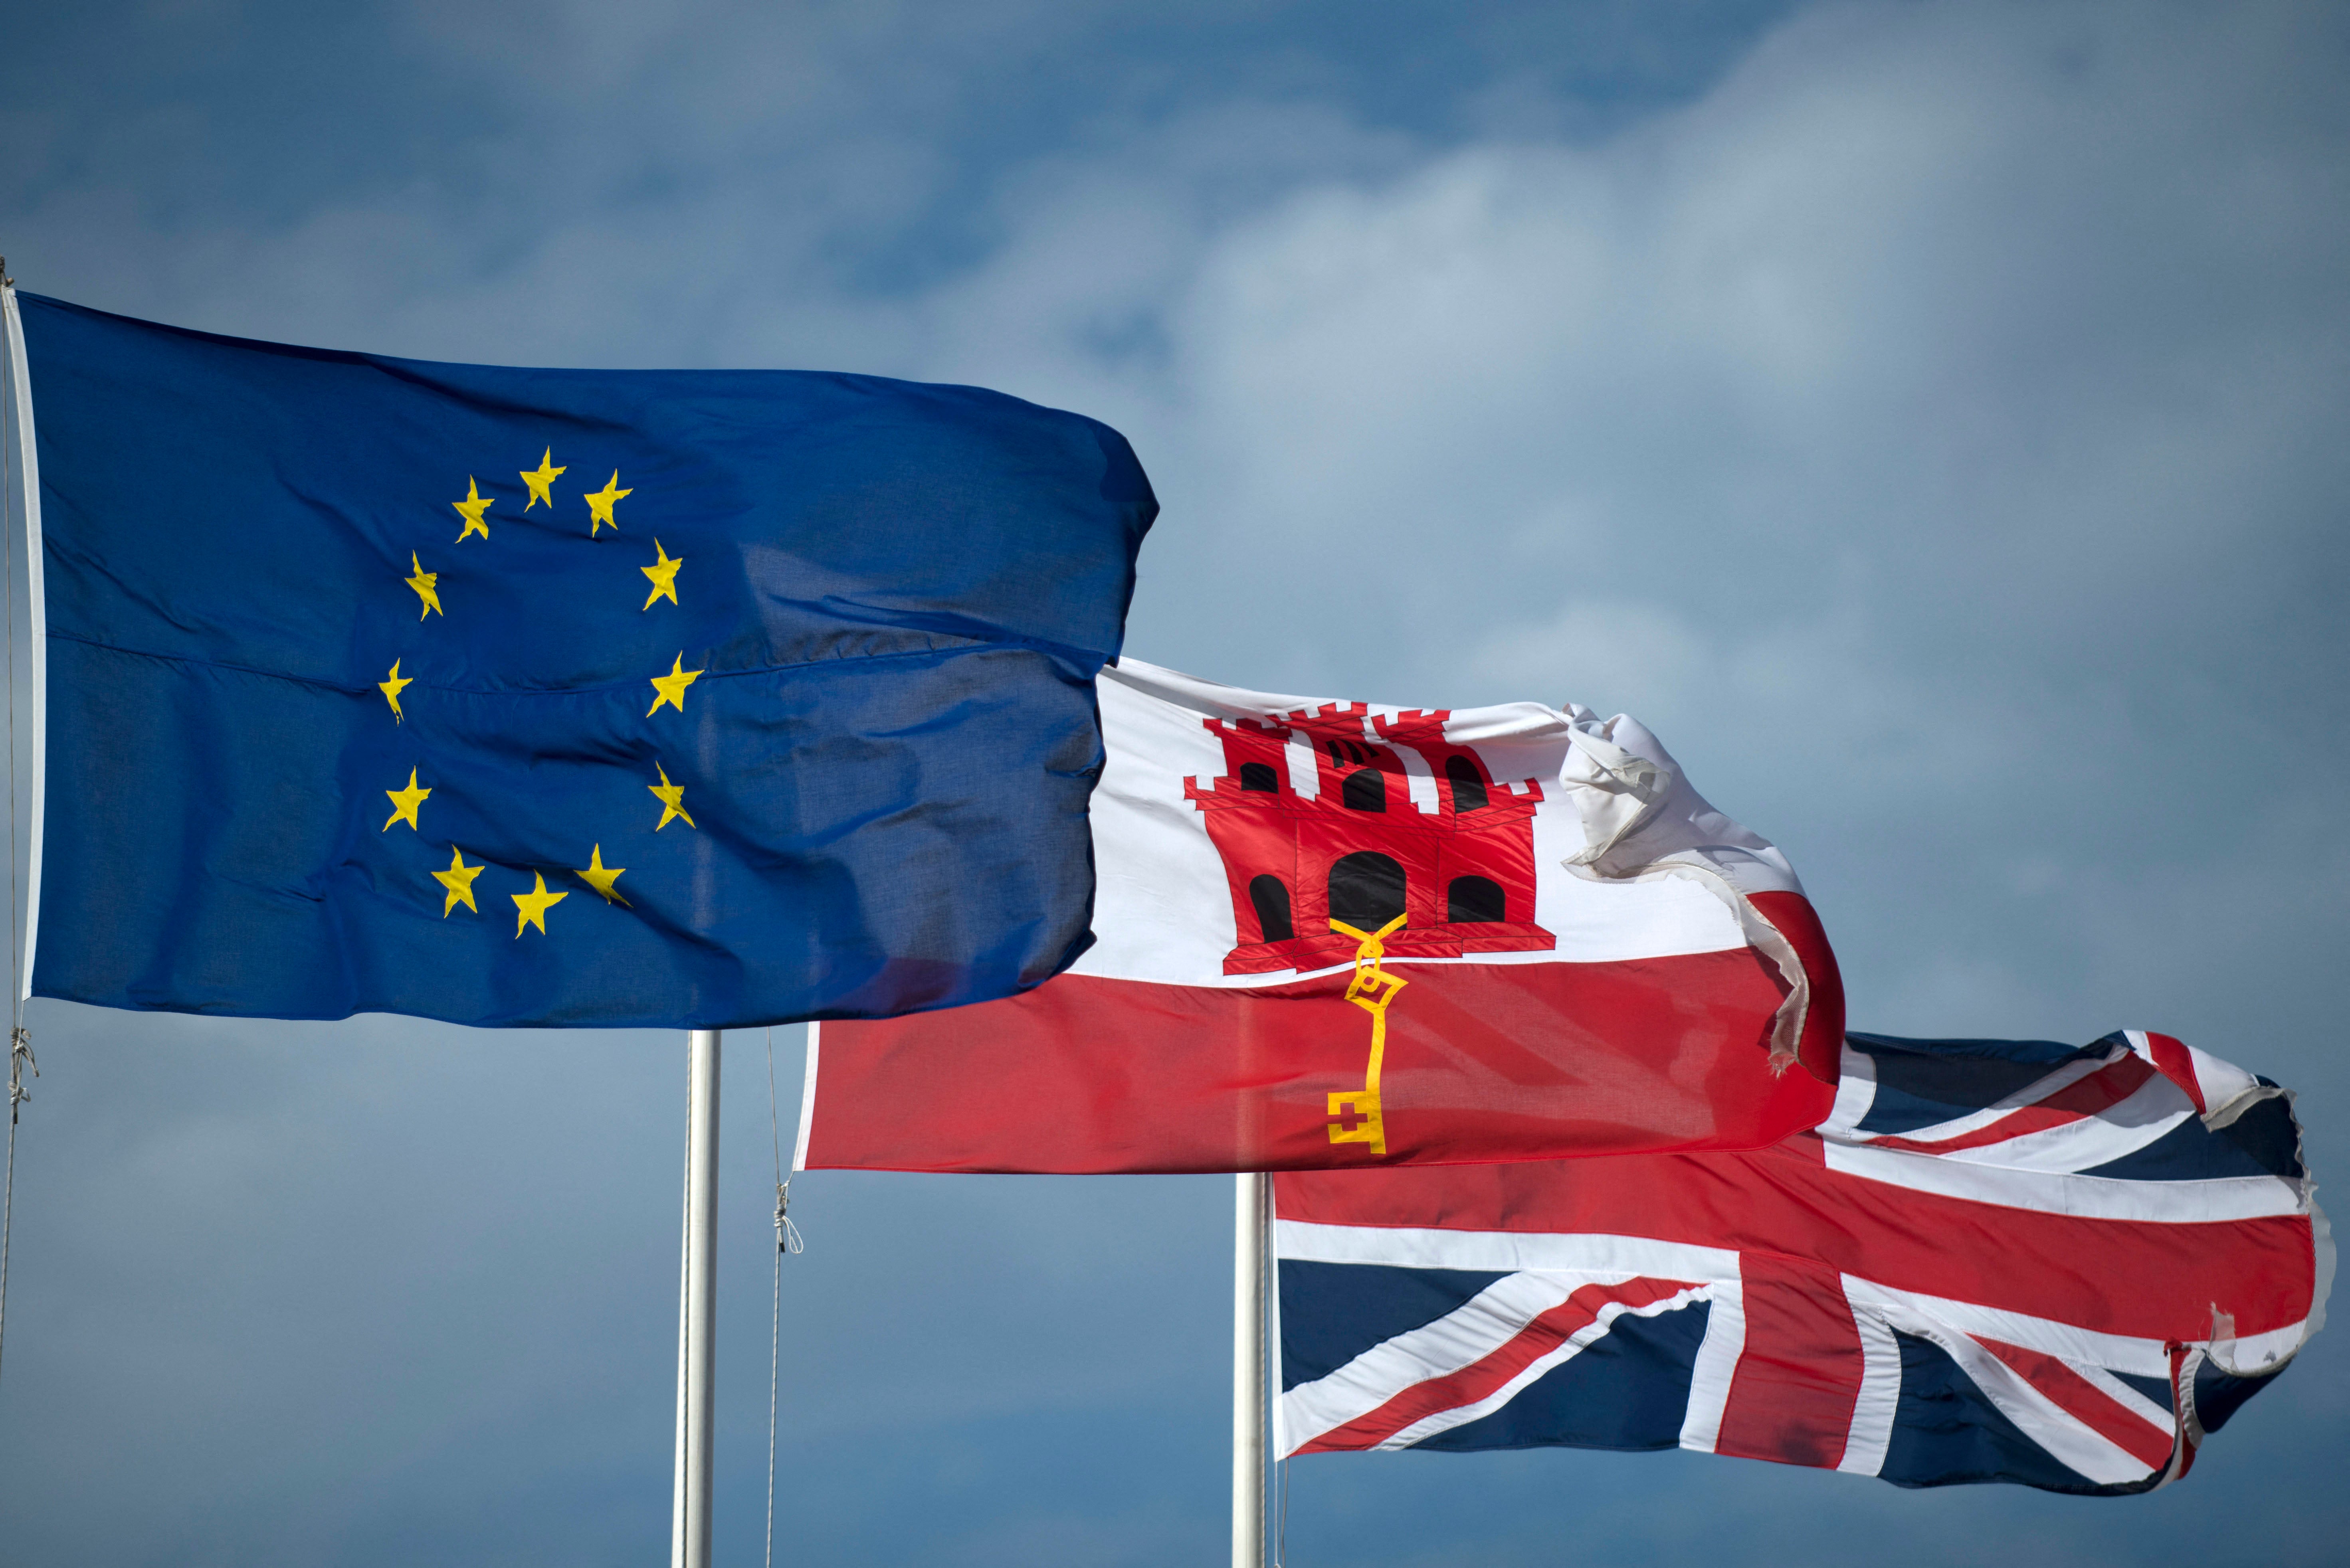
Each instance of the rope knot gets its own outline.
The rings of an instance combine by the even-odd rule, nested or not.
[[[787,1215],[789,1179],[776,1186],[777,1198],[774,1214],[774,1222],[780,1254],[798,1254],[805,1251],[804,1240],[795,1224]]]
[[[41,1075],[31,1047],[28,1030],[21,1025],[12,1028],[8,1095],[12,1126],[16,1120],[16,1107],[32,1096],[23,1082],[23,1070],[29,1066],[35,1078]]]

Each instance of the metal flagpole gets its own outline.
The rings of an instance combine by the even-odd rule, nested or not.
[[[681,1310],[681,1341],[675,1498],[673,1511],[672,1568],[710,1568],[712,1482],[715,1204],[717,1177],[722,1032],[696,1029],[689,1033],[690,1078]]]
[[[1270,1178],[1259,1173],[1243,1173],[1236,1175],[1235,1199],[1232,1555],[1232,1568],[1263,1568],[1265,1562],[1266,1439],[1266,1396],[1265,1293]]]
[[[695,1150],[692,1141],[691,1112],[681,1185],[681,1254],[678,1316],[672,1530],[672,1568],[681,1568],[685,1561],[687,1379],[688,1308],[691,1251],[682,1240],[690,1234],[691,1220],[691,1177]]]

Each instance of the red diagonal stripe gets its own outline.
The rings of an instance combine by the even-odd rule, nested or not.
[[[2069,1415],[2154,1470],[2168,1466],[2172,1452],[2173,1438],[2084,1378],[2058,1357],[1981,1336],[1972,1337]]]
[[[1474,1403],[1492,1395],[1531,1365],[1594,1321],[1607,1303],[1621,1303],[1632,1310],[1671,1297],[1690,1287],[1686,1282],[1643,1278],[1614,1285],[1585,1284],[1562,1303],[1532,1319],[1518,1334],[1482,1358],[1457,1371],[1413,1385],[1374,1409],[1312,1440],[1295,1451],[1302,1453],[1369,1449],[1430,1415]]]
[[[2031,1105],[2020,1107],[1989,1126],[1949,1138],[1928,1141],[1887,1137],[1871,1140],[1870,1147],[1930,1154],[1943,1154],[1983,1147],[2096,1115],[2133,1095],[2158,1073],[2146,1061],[2133,1054],[2116,1062]]]

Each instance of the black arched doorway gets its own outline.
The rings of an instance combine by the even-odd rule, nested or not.
[[[1375,931],[1405,912],[1406,877],[1400,864],[1389,856],[1372,851],[1360,851],[1345,856],[1332,865],[1328,880],[1329,918],[1367,932]]]
[[[1295,936],[1290,899],[1287,888],[1279,877],[1271,874],[1259,874],[1249,884],[1250,897],[1259,921],[1262,940],[1266,942],[1287,941]]]
[[[1494,880],[1481,876],[1469,875],[1455,877],[1450,882],[1447,892],[1448,921],[1453,923],[1484,923],[1503,921],[1506,917],[1506,901],[1503,888]]]

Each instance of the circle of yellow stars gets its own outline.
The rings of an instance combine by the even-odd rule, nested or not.
[[[442,917],[447,919],[460,905],[478,915],[474,884],[489,863],[466,865],[462,848],[452,845],[449,867],[430,873],[445,891]],[[532,891],[508,895],[516,910],[515,938],[532,928],[546,935],[547,911],[570,895],[568,889],[547,890],[544,870],[534,870]],[[678,579],[685,559],[671,556],[656,537],[654,563],[638,567],[651,587],[639,609],[648,613],[661,599],[680,607]],[[392,808],[380,831],[402,825],[421,835],[421,810],[434,790],[419,783],[419,768],[411,768],[405,785],[383,791]],[[608,526],[619,535],[618,503],[634,494],[633,488],[621,487],[617,468],[598,490],[578,492],[588,507],[591,540]],[[668,673],[647,677],[654,694],[648,719],[667,706],[683,714],[688,690],[707,670],[684,670],[681,650]],[[490,540],[489,513],[496,499],[480,495],[477,477],[468,474],[465,497],[449,503],[462,520],[455,545],[475,536]],[[536,468],[516,471],[527,491],[525,514],[540,505],[556,510],[555,481],[568,472],[567,465],[555,465],[551,447],[545,448]],[[571,871],[608,905],[631,906],[616,886],[628,868],[605,865],[599,843],[592,846],[589,865]],[[402,580],[420,602],[419,620],[446,615],[439,591],[440,571],[425,569],[419,551],[411,551],[411,574]],[[676,821],[696,827],[684,804],[684,787],[671,781],[662,764],[656,762],[658,782],[646,786],[661,805],[656,833]],[[401,695],[416,680],[403,675],[396,659],[379,686],[396,723],[405,722]]]

